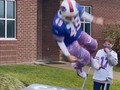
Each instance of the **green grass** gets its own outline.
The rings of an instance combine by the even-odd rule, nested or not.
[[[120,72],[120,66],[116,66],[112,69],[114,69],[114,71]]]
[[[0,66],[0,73],[5,74],[3,73],[8,74],[9,74],[17,78],[21,81],[25,83],[27,85],[29,85],[35,83],[50,85],[54,86],[58,86],[68,88],[80,89],[80,87],[81,87],[83,83],[83,79],[78,77],[75,73],[74,71],[68,70],[57,68],[45,66],[37,65],[14,65],[8,66],[8,65],[6,66]],[[88,88],[85,90],[94,90],[92,89],[93,85],[92,78],[91,74],[88,78],[88,80],[86,88]],[[113,84],[111,86],[111,90],[120,90],[119,85],[120,87],[120,81],[118,81],[114,80]]]
[[[24,88],[25,86],[21,81],[16,78],[11,76],[12,75],[6,74],[0,74],[0,90],[20,90]]]

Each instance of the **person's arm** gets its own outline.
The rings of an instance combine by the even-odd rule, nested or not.
[[[118,63],[118,59],[116,55],[113,56],[111,52],[105,52],[107,53],[108,63],[113,66],[117,65]]]
[[[98,24],[103,25],[104,20],[103,19],[102,17],[96,17],[90,14],[85,11],[84,10],[81,16],[83,20],[84,19],[91,22]]]
[[[91,22],[93,21],[94,16],[84,11],[83,12],[81,16],[83,20],[84,19]]]
[[[64,42],[62,40],[61,42],[57,41],[58,46],[59,46],[63,53],[66,57],[70,56],[70,54]]]
[[[62,36],[58,36],[53,34],[53,36],[57,42],[58,45],[63,53],[66,57],[70,56],[70,54],[64,42],[64,37]]]
[[[91,58],[91,64],[93,68],[98,70],[102,68],[101,64],[99,62],[100,58],[100,54],[101,56],[99,49],[95,56],[95,58]]]
[[[76,57],[71,55],[68,50],[64,42],[62,40],[61,42],[57,41],[57,43],[63,53],[68,59],[70,62],[76,62],[77,58]]]
[[[64,37],[58,36],[53,34],[53,36],[56,40],[59,47],[63,53],[68,59],[70,62],[74,62],[78,59],[76,57],[71,55],[68,50],[64,42]]]
[[[97,59],[96,58],[91,60],[91,64],[93,68],[98,70],[99,69],[101,68],[101,65],[99,64]]]

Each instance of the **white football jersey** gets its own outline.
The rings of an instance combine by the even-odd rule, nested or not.
[[[100,65],[104,67],[106,69],[103,69],[95,70],[93,77],[94,80],[103,81],[105,81],[108,77],[112,79],[113,77],[113,66],[112,66],[108,63],[106,51],[105,53],[104,49],[100,49],[100,51],[99,49],[95,57],[95,62]],[[111,52],[110,52],[113,57],[117,59],[116,60],[118,59],[117,54],[116,52],[112,50]]]

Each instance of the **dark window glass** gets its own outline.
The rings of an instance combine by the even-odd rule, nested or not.
[[[5,12],[4,14],[5,8],[5,4],[3,0],[0,0],[0,18],[4,18],[5,16]]]
[[[81,23],[81,27],[84,32],[84,23]]]
[[[90,28],[90,23],[85,23],[85,32],[87,32],[90,36],[90,30],[91,26]]]
[[[15,2],[8,1],[7,4],[7,18],[15,18],[15,5],[14,4]]]
[[[90,8],[91,7],[85,7],[85,11],[89,13],[91,13]]]
[[[8,20],[7,23],[7,36],[8,38],[12,38],[15,37],[15,21]]]
[[[5,36],[5,21],[4,20],[0,20],[0,38],[4,38]]]
[[[90,7],[85,7],[85,11],[91,14]],[[88,22],[87,19],[86,21]]]

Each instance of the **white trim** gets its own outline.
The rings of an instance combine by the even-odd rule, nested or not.
[[[2,41],[7,40],[18,40],[15,38],[0,38],[0,41],[4,40]]]
[[[5,0],[5,38],[7,38],[7,1]]]
[[[14,5],[15,3],[15,8],[14,6],[15,9],[15,13],[14,11],[15,15],[15,37],[13,38],[16,38],[16,31],[17,33],[16,26],[16,0],[13,1],[15,1]]]
[[[0,20],[10,20],[15,21],[15,19],[5,18],[0,18]]]
[[[9,1],[17,1],[15,0],[6,0]]]

